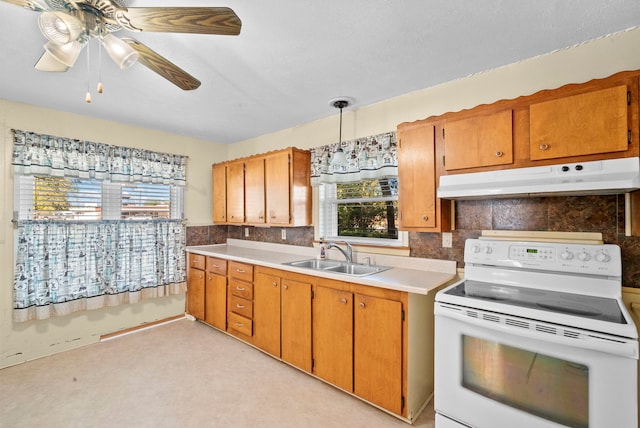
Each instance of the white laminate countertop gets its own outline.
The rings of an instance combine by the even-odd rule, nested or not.
[[[324,271],[321,273],[315,270],[285,265],[283,263],[299,260],[314,258],[317,252],[314,248],[229,239],[226,244],[220,244],[186,247],[187,252],[237,261],[304,274],[345,281],[371,286],[425,295],[457,278],[455,261],[376,255],[354,253],[356,261],[370,256],[373,264],[393,267],[382,272],[365,276],[354,276]],[[343,260],[336,256],[335,260]]]

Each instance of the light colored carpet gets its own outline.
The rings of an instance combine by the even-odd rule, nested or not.
[[[37,427],[154,427],[323,427],[399,427],[410,428],[408,424],[285,364],[208,326],[187,320],[174,322],[12,367],[0,370],[0,428]],[[429,406],[413,426],[424,428],[434,428],[433,405]]]

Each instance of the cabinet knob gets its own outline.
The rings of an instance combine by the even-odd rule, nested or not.
[[[505,154],[501,151],[497,151],[496,153],[496,157],[501,157]]]
[[[422,218],[423,221],[428,221],[429,217],[427,215],[423,215]]]
[[[539,149],[545,151],[543,150],[548,150],[550,146],[547,144],[540,144]]]
[[[288,285],[283,285],[283,287],[285,290],[288,289]]]
[[[277,287],[277,282],[273,281],[275,282],[272,283],[273,287]]]
[[[345,298],[341,298],[340,300],[341,304],[345,304],[347,303],[347,299]]]
[[[360,308],[365,308],[365,304],[364,302],[360,302],[359,305]]]

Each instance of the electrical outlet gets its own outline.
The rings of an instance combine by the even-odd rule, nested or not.
[[[286,236],[286,229],[282,229],[281,232],[281,238],[282,240],[286,240],[287,239]]]
[[[249,237],[249,228],[247,228],[249,227],[245,228],[245,237]]]
[[[442,247],[445,248],[452,248],[452,233],[450,232],[443,232],[442,235]]]

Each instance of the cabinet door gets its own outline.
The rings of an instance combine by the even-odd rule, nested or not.
[[[601,153],[625,151],[628,147],[627,85],[614,87],[530,105],[530,155],[532,160],[549,159]]]
[[[226,276],[217,275],[210,272],[208,272],[206,276],[205,289],[205,316],[204,320],[211,325],[222,330],[226,330],[226,314],[227,310],[226,306],[227,294],[227,289],[226,285],[227,281]]]
[[[281,279],[279,276],[257,272],[255,276],[254,289],[254,345],[274,356],[280,358],[280,337],[281,333],[280,324],[280,318],[281,314],[280,307]]]
[[[513,160],[513,125],[512,110],[509,109],[495,113],[445,123],[443,127],[445,166],[445,170],[512,164]]]
[[[354,393],[359,396],[396,414],[402,414],[402,302],[356,294],[354,304]]]
[[[205,317],[205,272],[199,269],[189,268],[187,282],[187,312],[197,319],[203,320]]]
[[[347,391],[353,391],[353,296],[351,292],[319,286],[315,289],[313,301],[313,374]]]
[[[243,223],[245,218],[244,215],[244,162],[234,162],[227,165],[227,175],[226,180],[227,184],[226,189],[226,195],[227,221],[230,223]]]
[[[266,222],[265,213],[265,175],[264,158],[252,158],[245,161],[245,216],[246,214],[245,222],[253,224],[263,224]]]
[[[265,182],[268,223],[276,225],[289,225],[290,221],[290,200],[291,196],[290,169],[290,158],[289,151],[267,156],[265,163]]]
[[[212,166],[212,200],[213,222],[218,224],[222,223],[226,223],[226,200],[227,196],[226,191],[227,186],[226,179],[226,164],[217,164]]]
[[[303,282],[286,279],[282,279],[281,302],[281,359],[307,372],[311,372],[311,284]]]
[[[436,188],[434,155],[435,157],[434,127],[430,123],[398,129],[399,144],[398,148],[399,218],[400,228],[431,228],[436,227]]]

